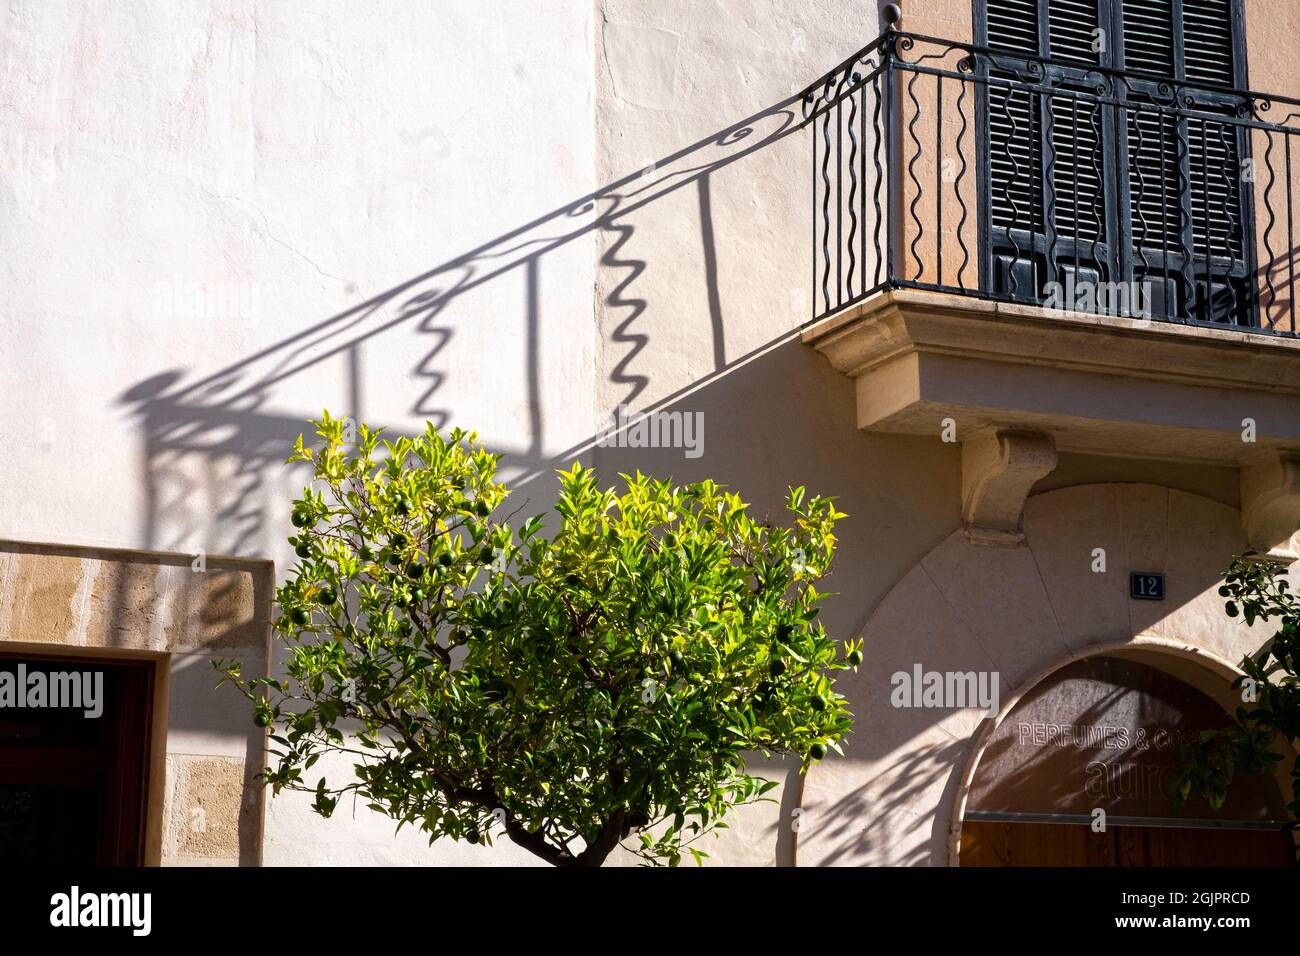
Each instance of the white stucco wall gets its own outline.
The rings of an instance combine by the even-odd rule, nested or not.
[[[272,557],[282,571],[290,562],[287,500],[303,483],[281,465],[292,439],[321,407],[399,429],[417,429],[425,419],[474,427],[505,457],[508,476],[532,472],[591,433],[595,365],[592,307],[595,238],[567,214],[530,229],[528,225],[594,190],[593,6],[586,2],[480,4],[180,2],[110,4],[42,1],[6,3],[0,13],[0,251],[6,306],[0,358],[7,409],[1,418],[0,537]],[[267,862],[430,859],[422,841],[394,840],[387,820],[340,818],[326,825],[287,799],[268,813]]]
[[[432,419],[474,425],[519,471],[591,433],[593,238],[586,233],[541,256],[504,237],[593,189],[592,9],[588,3],[507,4],[262,4],[225,0],[221,3],[12,3],[0,14],[4,107],[0,112],[0,235],[6,291],[6,443],[25,450],[0,464],[5,535],[285,557],[283,495],[295,486],[278,462],[304,419],[324,407],[404,429]],[[482,244],[495,244],[480,258],[464,258]]]

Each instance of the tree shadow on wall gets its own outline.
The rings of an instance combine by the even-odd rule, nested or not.
[[[895,782],[874,794],[868,784],[860,786],[826,808],[813,808],[807,825],[800,830],[799,838],[811,837],[818,847],[835,847],[818,861],[820,865],[861,864],[865,856],[874,865],[907,866],[941,866],[946,864],[948,839],[948,814],[960,782],[960,771],[971,750],[971,739],[954,739],[950,742],[914,747],[878,776]],[[916,835],[915,819],[933,809],[935,820],[927,838],[909,847],[900,845],[902,840]],[[933,788],[942,781],[943,794],[937,805],[932,796]]]

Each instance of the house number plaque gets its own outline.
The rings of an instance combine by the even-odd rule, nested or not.
[[[1130,572],[1130,595],[1132,599],[1162,601],[1165,597],[1165,578],[1163,573],[1145,572]]]

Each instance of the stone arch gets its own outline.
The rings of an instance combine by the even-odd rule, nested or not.
[[[1106,652],[1143,650],[1178,660],[1201,662],[1193,669],[1227,678],[1236,662],[1268,637],[1265,624],[1249,628],[1224,616],[1217,590],[1230,560],[1247,549],[1237,508],[1181,490],[1146,484],[1104,483],[1053,490],[1030,498],[1025,508],[1023,545],[1008,548],[980,547],[956,530],[906,573],[885,596],[862,631],[866,664],[839,684],[855,711],[857,728],[844,754],[812,767],[804,783],[796,859],[801,865],[944,865],[950,861],[955,822],[979,747],[1010,701],[1067,661]],[[992,716],[973,706],[958,710],[891,707],[891,675],[919,664],[927,671],[982,671],[998,675],[999,701]],[[1164,572],[1167,598],[1159,603],[1129,598],[1128,571]],[[1105,572],[1093,571],[1098,554],[1105,556]]]
[[[1088,658],[1102,656],[1121,657],[1153,665],[1204,692],[1223,707],[1226,715],[1232,713],[1236,700],[1230,691],[1231,682],[1242,672],[1236,666],[1212,653],[1202,651],[1181,642],[1139,635],[1127,642],[1093,648],[1059,659],[1035,675],[1004,700],[996,718],[981,722],[950,811],[949,838],[947,860],[948,865],[958,865],[962,828],[971,787],[985,751],[994,731],[1035,687],[1071,663]]]

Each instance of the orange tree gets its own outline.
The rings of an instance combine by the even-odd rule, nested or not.
[[[789,491],[787,528],[751,518],[742,499],[709,481],[679,487],[638,474],[622,477],[621,491],[599,489],[594,472],[578,465],[560,474],[553,535],[541,514],[515,527],[495,516],[509,492],[495,480],[498,459],[461,430],[387,440],[363,425],[346,444],[343,423],[325,413],[316,424],[319,447],[305,447],[300,436],[290,461],[311,462],[317,479],[292,506],[298,564],[277,592],[276,632],[289,651],[283,676],[245,679],[236,664],[219,665],[253,703],[255,722],[271,730],[274,760],[263,776],[273,788],[315,792],[314,810],[328,817],[345,795],[435,838],[490,842],[501,835],[556,866],[600,865],[620,842],[651,864],[677,865],[687,852],[700,861],[699,837],[721,828],[731,807],[754,801],[775,785],[746,773],[746,754],[795,754],[807,765],[839,746],[853,719],[832,685],[832,672],[861,663],[860,643],[838,644],[816,619],[824,596],[815,587],[832,561],[837,513],[831,499]],[[309,781],[312,766],[326,755],[342,755],[353,767],[345,779]]]

